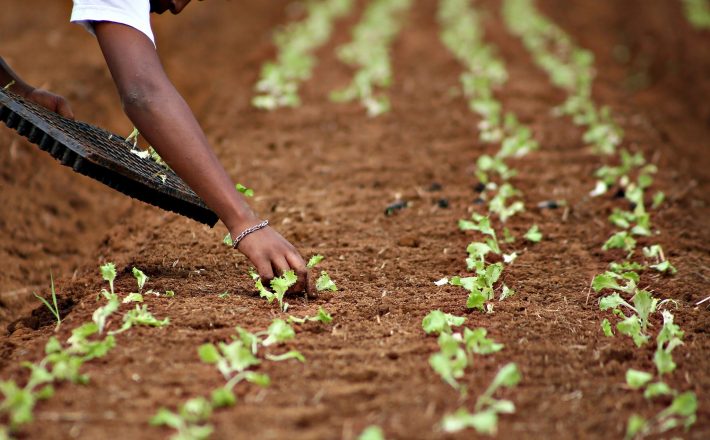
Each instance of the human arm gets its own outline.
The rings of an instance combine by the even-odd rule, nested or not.
[[[129,26],[111,22],[95,22],[94,29],[99,43],[119,93],[125,112],[144,137],[170,166],[202,199],[220,218],[234,237],[247,228],[258,224],[260,220],[251,209],[242,195],[238,193],[226,172],[211,149],[203,132],[190,109],[165,74],[153,44],[143,33]],[[238,249],[252,261],[262,278],[268,280],[292,268],[299,277],[298,290],[307,287],[307,273],[304,262],[297,250],[274,229],[267,227],[249,235],[242,240]]]
[[[0,56],[0,88],[5,88],[23,97],[65,117],[73,119],[73,113],[67,101],[62,97],[42,89],[32,87],[20,78]]]

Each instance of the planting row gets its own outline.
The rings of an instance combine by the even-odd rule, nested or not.
[[[661,300],[648,289],[639,288],[641,276],[652,279],[654,273],[669,276],[676,274],[676,269],[666,258],[661,246],[653,242],[653,237],[661,233],[653,228],[650,209],[656,209],[664,202],[664,192],[650,193],[656,166],[647,163],[641,151],[633,152],[616,148],[623,143],[623,132],[614,122],[610,108],[599,108],[592,97],[593,67],[594,56],[590,52],[578,47],[566,33],[538,11],[531,0],[504,0],[504,18],[511,32],[519,36],[537,64],[548,73],[552,82],[567,91],[567,100],[557,110],[558,115],[569,115],[575,123],[585,127],[584,141],[609,163],[599,167],[595,174],[599,181],[589,195],[596,197],[606,194],[613,187],[626,199],[625,208],[615,208],[607,220],[618,229],[603,243],[602,250],[615,252],[622,258],[609,264],[608,270],[594,278],[591,286],[595,292],[606,292],[599,300],[600,310],[612,312],[617,325],[613,326],[607,317],[600,323],[604,335],[614,338],[614,330],[631,338],[635,346],[640,348],[651,340],[651,327],[658,325],[653,363],[656,367],[656,374],[631,368],[626,373],[626,383],[630,390],[643,390],[645,399],[672,398],[670,405],[649,419],[634,413],[627,422],[627,439],[662,433],[679,426],[689,427],[696,421],[697,401],[695,393],[673,390],[664,380],[664,375],[674,372],[676,365],[672,356],[673,350],[682,344],[683,332],[675,322],[670,307],[679,307],[673,300]],[[639,251],[638,242],[642,240],[648,244]]]

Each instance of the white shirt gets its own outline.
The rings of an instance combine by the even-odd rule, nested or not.
[[[127,25],[134,28],[143,33],[156,45],[150,22],[150,0],[73,0],[73,7],[70,22],[80,24],[91,33],[95,35],[92,22],[104,21],[113,22]]]

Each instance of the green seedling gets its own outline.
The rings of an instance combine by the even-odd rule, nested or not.
[[[133,292],[135,293],[129,293],[122,301],[123,304],[134,302],[143,302],[144,300],[143,296],[142,294]]]
[[[118,296],[114,293],[103,291],[104,295],[107,300],[107,304],[103,306],[96,309],[92,315],[93,322],[97,325],[98,332],[102,333],[106,325],[107,318],[119,309],[120,304]]]
[[[667,310],[662,310],[663,321],[663,325],[656,339],[657,344],[657,348],[655,352],[653,361],[656,366],[659,376],[665,374],[670,373],[675,370],[676,365],[672,357],[672,351],[677,347],[683,344],[682,340],[684,333],[677,324],[674,323],[674,316]]]
[[[254,190],[250,188],[248,188],[240,183],[236,183],[235,187],[238,192],[242,194],[246,197],[253,197],[254,195]]]
[[[138,286],[139,292],[142,292],[142,290],[146,282],[148,281],[149,277],[147,276],[140,270],[133,266],[132,273],[136,280]]]
[[[259,275],[253,271],[250,271],[250,275],[255,282],[255,286],[261,297],[266,298],[269,303],[276,299],[279,304],[280,308],[284,313],[288,308],[288,304],[283,301],[284,295],[290,287],[296,284],[297,278],[293,270],[286,271],[282,276],[273,278],[270,283],[271,291],[270,291],[264,287]]]
[[[683,0],[685,16],[690,24],[697,29],[710,29],[710,2],[707,0]]]
[[[466,351],[470,353],[485,355],[497,352],[503,349],[504,345],[496,342],[493,340],[487,337],[487,330],[484,328],[477,328],[473,330],[466,328],[463,334],[463,341]]]
[[[308,12],[307,16],[301,21],[290,24],[277,32],[273,38],[279,51],[276,60],[265,63],[262,67],[260,77],[255,87],[258,94],[252,100],[252,105],[258,108],[266,110],[273,110],[280,107],[295,107],[301,104],[298,92],[299,84],[309,78],[317,60],[312,54],[315,49],[325,43],[332,32],[334,21],[338,18],[348,13],[352,7],[352,0],[326,0],[318,2],[310,2],[305,5]]]
[[[479,397],[475,406],[475,413],[469,413],[466,409],[461,408],[454,413],[445,416],[442,422],[442,428],[447,432],[456,432],[464,429],[471,428],[482,434],[489,435],[495,435],[497,431],[498,419],[498,414],[510,414],[515,412],[515,405],[510,400],[501,400],[492,398],[496,391],[502,387],[513,388],[521,381],[521,376],[516,364],[510,363],[503,366],[485,392]]]
[[[461,346],[458,340],[448,333],[440,333],[438,340],[440,351],[430,356],[429,363],[432,368],[447,383],[454,388],[458,390],[463,394],[466,392],[465,387],[459,384],[458,379],[463,377],[465,368],[468,364],[468,358],[465,351]]]
[[[361,434],[357,438],[357,440],[385,440],[384,433],[380,427],[375,425],[371,425],[364,429]]]
[[[55,327],[55,331],[57,331],[61,325],[61,319],[60,312],[58,306],[55,288],[53,280],[53,276],[50,271],[51,293],[51,297],[52,301],[51,303],[44,298],[33,292],[34,296],[40,300],[49,310],[55,318],[57,322]]]
[[[114,281],[116,277],[116,268],[114,263],[110,262],[100,266],[100,271],[101,275],[104,280],[109,282],[110,289],[110,293],[114,295]]]
[[[215,429],[212,426],[206,423],[212,412],[212,406],[208,400],[202,397],[199,397],[188,400],[183,404],[178,413],[173,412],[165,408],[160,408],[156,414],[150,419],[150,424],[154,426],[167,426],[176,430],[176,434],[171,436],[171,440],[203,440],[208,439]]]
[[[313,255],[309,260],[307,264],[307,269],[311,269],[317,266],[325,257],[321,255],[317,254],[318,255]]]
[[[601,324],[601,327],[603,332],[606,337],[613,337],[614,335],[611,325],[611,324],[608,319],[604,318]]]
[[[320,322],[326,324],[332,323],[333,317],[326,310],[321,307],[320,306],[315,316],[307,316],[300,318],[293,316],[289,316],[288,321],[290,323],[302,324],[306,322]]]
[[[222,293],[217,296],[222,299],[228,298],[230,294],[229,291],[226,291]]]
[[[331,279],[326,271],[321,271],[320,277],[316,280],[316,284],[315,286],[317,291],[322,291],[326,290],[331,291],[337,291],[338,289],[335,283]]]
[[[464,324],[466,319],[465,317],[459,317],[451,314],[445,313],[439,310],[434,310],[424,317],[422,323],[422,327],[427,334],[433,334],[438,335],[442,333],[452,334],[452,327],[460,326]]]
[[[631,255],[636,247],[636,240],[632,236],[630,232],[626,231],[620,231],[615,233],[606,241],[602,247],[603,250],[618,249],[622,249],[630,255]]]
[[[626,373],[626,383],[630,388],[635,390],[643,387],[652,380],[653,376],[652,374],[646,372],[633,369],[628,369]]]
[[[542,240],[543,236],[541,232],[539,230],[538,226],[535,224],[525,233],[524,238],[529,241],[533,243],[536,243]]]
[[[109,333],[112,334],[119,334],[135,326],[143,326],[162,327],[169,324],[169,317],[162,320],[157,319],[147,309],[147,305],[139,306],[137,304],[136,308],[131,310],[124,315],[122,327],[118,330]]]

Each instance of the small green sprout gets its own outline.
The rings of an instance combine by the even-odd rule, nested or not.
[[[271,280],[270,285],[273,292],[265,288],[258,274],[251,269],[250,275],[255,282],[255,286],[261,297],[266,298],[270,304],[275,298],[278,302],[281,310],[285,312],[289,305],[283,301],[284,296],[287,290],[296,283],[298,279],[293,270],[286,271],[281,277],[276,277]]]
[[[375,425],[372,425],[365,428],[362,432],[357,438],[357,440],[385,440],[384,433],[380,427]]]
[[[330,291],[337,291],[338,289],[335,283],[331,279],[326,271],[322,271],[319,277],[316,281],[316,290],[319,291],[329,290]]]
[[[129,293],[122,301],[124,304],[132,302],[143,302],[144,300],[143,296],[142,294],[133,292],[134,293]]]
[[[442,421],[443,430],[447,432],[456,432],[468,428],[472,428],[482,434],[489,435],[493,435],[497,432],[498,414],[509,414],[515,412],[515,406],[512,401],[504,400],[499,400],[492,397],[497,390],[502,387],[514,387],[520,382],[521,376],[517,367],[514,363],[510,363],[501,368],[488,388],[478,399],[476,404],[474,413],[470,413],[462,407],[453,414],[446,415]]]
[[[307,316],[300,318],[293,316],[289,316],[288,321],[290,323],[302,324],[306,322],[321,322],[325,324],[331,323],[333,319],[330,313],[321,307],[320,306],[315,316]]]
[[[229,389],[222,387],[220,387],[212,391],[211,396],[212,407],[216,408],[229,407],[234,405],[236,402],[236,397],[231,389]]]
[[[236,190],[242,194],[246,197],[253,197],[254,193],[253,189],[249,188],[248,188],[240,183],[237,183],[235,186]]]
[[[644,397],[647,399],[652,399],[656,397],[661,396],[669,395],[673,394],[673,390],[664,382],[654,382],[656,383],[649,384],[644,392]]]
[[[229,291],[226,291],[222,293],[217,296],[222,299],[228,298],[230,294]]]
[[[533,243],[536,243],[542,240],[543,236],[541,232],[539,230],[538,226],[535,224],[525,233],[524,238],[529,241]]]
[[[325,257],[319,254],[316,254],[310,258],[307,264],[307,268],[309,269],[313,268],[321,262]]]
[[[606,337],[613,337],[614,335],[609,320],[605,318],[601,323],[601,327],[603,332]]]
[[[300,352],[295,350],[292,350],[280,355],[276,355],[266,354],[265,357],[267,360],[274,361],[283,361],[293,359],[297,360],[303,363],[305,362],[305,358]]]
[[[173,297],[175,296],[175,292],[172,290],[166,290],[165,292],[165,296],[168,297]]]
[[[451,314],[445,313],[439,310],[434,310],[424,317],[422,323],[422,327],[427,334],[431,334],[452,333],[452,326],[460,326],[464,324],[466,319],[465,317],[459,317]]]
[[[180,409],[178,414],[165,408],[160,408],[156,414],[150,419],[150,424],[154,426],[167,426],[179,431],[171,437],[171,440],[204,440],[208,439],[214,430],[212,426],[206,423],[212,412],[212,406],[208,400],[202,397],[187,400]]]
[[[55,327],[55,331],[59,329],[61,322],[60,309],[59,311],[57,300],[55,288],[53,280],[53,276],[50,271],[51,293],[52,304],[44,298],[33,292],[34,296],[40,300],[49,310],[55,318],[57,322]]]
[[[147,305],[140,306],[136,305],[136,308],[126,313],[123,318],[123,326],[118,330],[112,332],[109,334],[119,334],[135,326],[143,326],[162,327],[169,324],[169,317],[162,320],[157,319],[147,309]]]
[[[233,245],[233,241],[230,233],[227,233],[224,237],[222,241],[223,244],[227,246],[232,247]]]
[[[262,345],[266,347],[275,344],[284,342],[293,339],[295,336],[295,331],[287,322],[281,319],[274,319],[267,330],[267,338],[262,341]]]
[[[116,275],[116,268],[114,263],[110,262],[100,266],[100,272],[103,279],[109,282],[110,287],[110,291],[113,295],[114,291],[114,282]]]
[[[148,281],[149,277],[147,276],[140,270],[133,266],[132,273],[135,278],[136,279],[139,290],[139,292],[141,292],[146,282]]]
[[[626,382],[628,386],[632,389],[638,389],[644,387],[648,382],[652,380],[653,376],[652,374],[646,372],[633,369],[628,369],[626,373]]]

